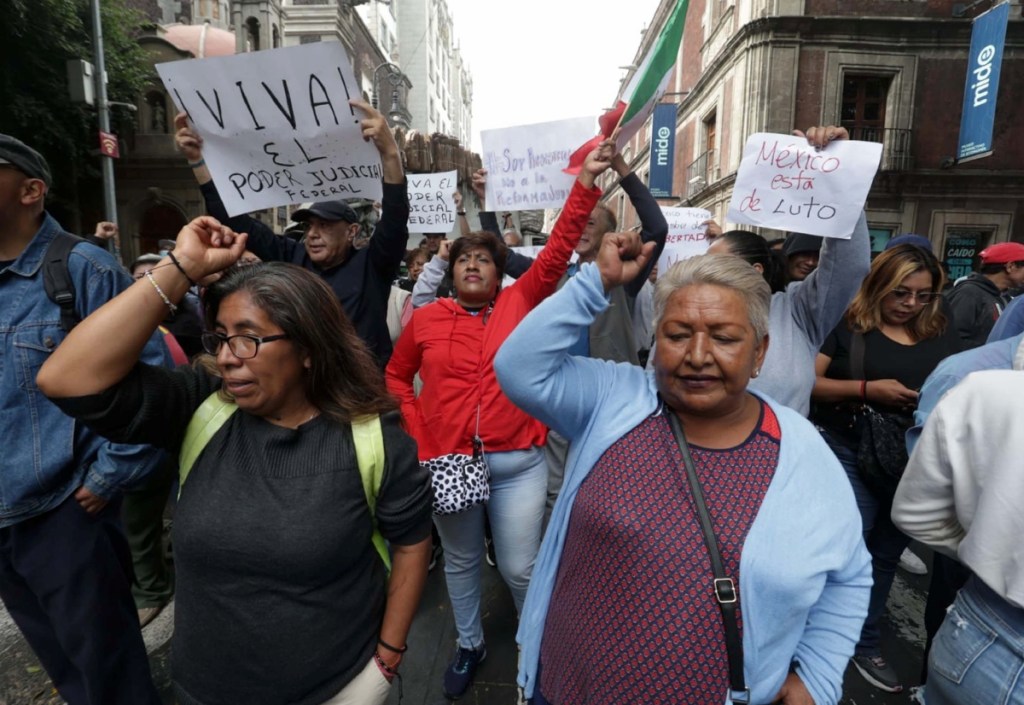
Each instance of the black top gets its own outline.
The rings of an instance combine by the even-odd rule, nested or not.
[[[198,458],[182,490],[175,515],[176,612],[172,672],[181,705],[319,705],[341,690],[372,658],[385,608],[386,571],[371,541],[372,520],[359,473],[350,429],[320,415],[293,431],[238,410],[214,436]],[[55,401],[62,409],[108,437],[122,442],[151,443],[177,453],[189,419],[201,401],[220,386],[218,379],[186,366],[175,371],[139,365],[121,384],[100,395]],[[412,545],[431,535],[430,478],[418,465],[414,441],[401,430],[397,412],[382,416],[386,461],[375,513],[382,535],[393,544]]]
[[[963,281],[955,285],[945,298],[953,312],[956,328],[963,343],[964,349],[971,349],[985,344],[989,335],[1005,304],[1002,293],[988,278],[979,273],[972,273]]]
[[[369,346],[384,368],[392,352],[391,338],[386,322],[390,286],[397,276],[406,253],[409,212],[406,181],[401,184],[383,183],[382,214],[366,247],[360,250],[352,248],[347,260],[329,269],[319,269],[310,259],[303,245],[288,237],[278,236],[266,225],[246,215],[229,217],[213,182],[200,185],[210,215],[225,223],[235,231],[249,233],[247,248],[263,260],[289,262],[317,272],[333,289],[359,335]]]
[[[919,391],[930,374],[943,359],[960,351],[960,343],[952,322],[948,323],[945,331],[938,336],[920,341],[913,345],[904,345],[889,338],[876,328],[864,334],[864,376],[866,380],[895,379],[908,388]],[[830,433],[852,444],[859,440],[855,422],[857,404],[845,403],[815,403],[811,419]],[[852,380],[850,353],[852,334],[844,319],[828,336],[820,349],[821,353],[832,358],[824,376],[833,379]],[[885,410],[912,416],[912,412],[899,408],[885,408]]]

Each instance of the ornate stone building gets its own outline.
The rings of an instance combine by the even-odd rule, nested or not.
[[[967,4],[944,0],[691,0],[680,53],[664,102],[678,103],[673,201],[663,202],[708,208],[726,228],[725,216],[745,140],[755,132],[789,133],[794,127],[839,123],[849,128],[853,138],[883,143],[882,165],[868,198],[867,212],[876,251],[893,235],[910,232],[926,235],[957,275],[970,265],[960,260],[968,247],[972,257],[991,241],[1024,240],[1024,142],[1013,136],[1024,112],[1024,28],[1019,0],[1012,2],[1001,81],[992,156],[960,165],[955,161],[972,17],[992,6],[990,2]],[[643,175],[649,160],[650,124],[628,146],[629,159]],[[663,0],[636,55],[639,62],[660,29],[674,0]],[[619,191],[609,194],[627,227],[637,221]]]

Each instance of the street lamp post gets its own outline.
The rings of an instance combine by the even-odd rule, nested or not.
[[[411,82],[398,66],[387,61],[375,67],[373,74],[373,98],[372,103],[374,107],[380,109],[380,99],[382,84],[385,80],[391,87],[391,103],[385,114],[389,124],[394,127],[401,127],[408,129],[411,123],[411,116],[406,105],[408,91],[412,86]]]
[[[106,78],[101,16],[99,0],[91,0],[93,25],[92,30],[94,61],[95,70],[94,75],[99,130],[105,133],[110,133],[109,105],[107,99]],[[101,153],[101,159],[104,196],[104,207],[105,219],[116,224],[117,220],[116,199],[113,157]]]

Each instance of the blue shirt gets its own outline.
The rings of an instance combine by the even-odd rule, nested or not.
[[[1019,348],[1024,340],[1024,332],[1011,338],[1000,340],[947,357],[931,373],[922,387],[914,415],[915,424],[906,434],[907,451],[912,453],[928,417],[943,396],[970,373],[984,370],[1013,369],[1014,360]]]
[[[41,366],[66,335],[60,325],[59,307],[48,298],[44,290],[42,264],[48,246],[61,228],[48,213],[34,237],[18,258],[0,270],[0,388],[0,424],[4,439],[0,465],[0,529],[47,512],[61,503],[80,486],[105,499],[113,499],[121,490],[157,467],[162,454],[148,446],[111,444],[63,413],[37,389],[35,379]],[[79,243],[68,257],[68,270],[76,292],[75,308],[82,319],[133,283],[127,272],[105,251],[88,243]],[[144,350],[142,360],[155,365],[169,364],[169,352],[156,333]]]
[[[1024,332],[1024,294],[1011,300],[995,323],[986,341],[991,343],[1009,338]]]

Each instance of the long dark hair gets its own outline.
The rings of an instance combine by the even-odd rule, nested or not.
[[[208,329],[214,329],[221,303],[230,295],[244,291],[312,362],[305,378],[305,395],[315,407],[339,423],[348,424],[359,416],[383,413],[398,408],[395,400],[387,391],[377,360],[359,337],[330,287],[313,273],[292,264],[270,262],[233,269],[207,289],[205,297],[205,316]]]
[[[761,266],[763,276],[769,285],[773,293],[785,290],[786,285],[785,264],[781,254],[771,250],[765,238],[751,232],[739,230],[732,230],[725,233],[718,239],[725,242],[731,254],[740,257],[752,265],[757,264]]]

